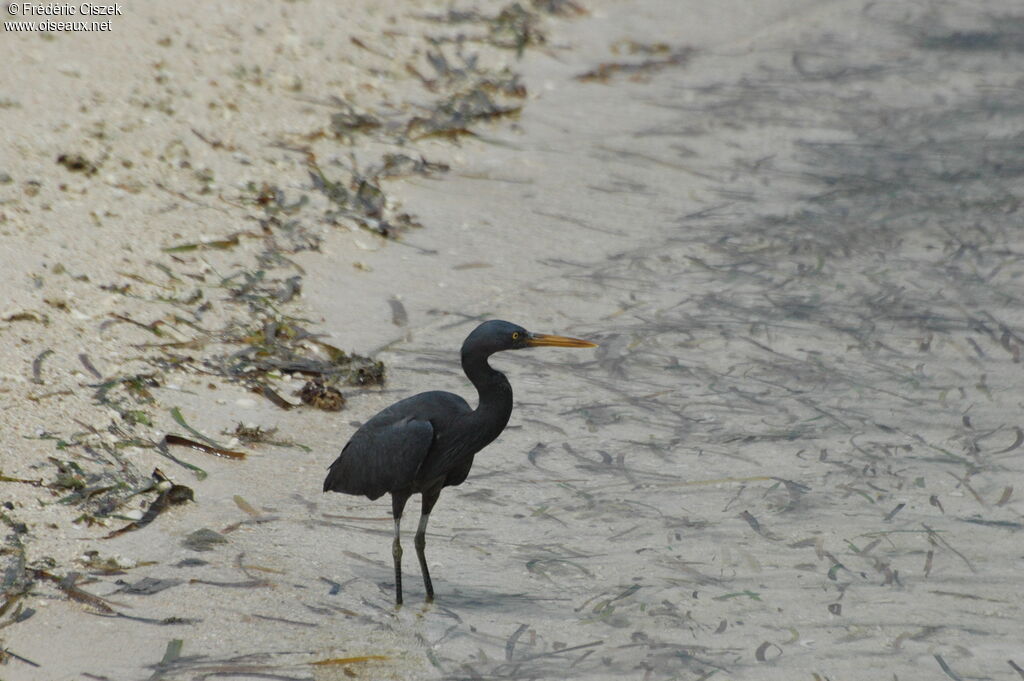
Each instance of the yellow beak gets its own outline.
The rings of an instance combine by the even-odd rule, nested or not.
[[[592,342],[575,338],[555,335],[541,334],[530,334],[530,336],[526,341],[526,345],[531,347],[544,346],[564,347],[573,348],[584,348],[597,347],[597,344]]]

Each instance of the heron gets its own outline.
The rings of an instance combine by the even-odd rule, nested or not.
[[[507,377],[489,365],[488,358],[497,352],[544,346],[575,348],[597,347],[595,343],[575,338],[529,332],[521,326],[503,320],[490,320],[479,325],[466,337],[461,349],[461,366],[478,393],[478,407],[474,409],[459,395],[444,391],[423,392],[402,400],[382,410],[359,427],[330,467],[322,490],[365,496],[373,501],[387,493],[391,495],[394,536],[392,547],[397,607],[403,603],[401,560],[400,524],[407,501],[414,494],[422,494],[422,511],[414,542],[424,582],[427,602],[433,601],[434,592],[425,555],[425,534],[430,515],[444,487],[461,485],[467,478],[476,454],[498,437],[508,422],[513,406],[513,393]]]

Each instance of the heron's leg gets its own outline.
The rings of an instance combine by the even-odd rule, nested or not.
[[[441,489],[439,485],[436,489],[425,491],[423,495],[422,511],[418,528],[414,541],[424,581],[427,602],[433,602],[434,593],[428,567],[425,556],[425,533],[430,513],[440,494]]]
[[[396,591],[396,605],[400,606],[403,602],[401,566],[402,550],[400,542],[400,523],[404,508],[409,496],[406,494],[392,494],[392,509],[394,521],[393,559],[394,564]]]

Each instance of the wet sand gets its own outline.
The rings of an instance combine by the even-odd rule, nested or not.
[[[5,647],[43,666],[9,661],[12,678],[267,678],[618,678],[673,679],[1017,678],[1024,660],[1019,634],[1021,424],[1018,386],[1024,327],[1019,305],[1020,235],[1021,13],[1011,3],[977,12],[970,3],[785,3],[705,7],[637,0],[589,4],[590,16],[550,21],[548,41],[515,63],[531,95],[517,120],[479,126],[477,139],[420,142],[416,149],[452,171],[388,184],[393,200],[424,224],[395,243],[359,231],[323,230],[320,252],[298,251],[304,312],[338,347],[381,357],[389,369],[385,388],[346,392],[349,408],[340,414],[280,409],[229,384],[210,392],[202,375],[175,374],[178,389],[154,389],[159,404],[178,406],[196,428],[215,435],[244,419],[312,449],[251,447],[244,463],[180,454],[210,472],[204,481],[159,458],[161,468],[196,491],[197,503],[174,509],[143,529],[103,542],[110,528],[46,529],[52,510],[17,509],[31,524],[33,555],[75,556],[91,549],[149,563],[83,586],[127,615],[196,620],[166,625],[107,616],[41,582],[26,601],[36,614],[2,632]],[[417,571],[407,550],[406,607],[393,609],[388,503],[318,493],[323,474],[356,424],[395,399],[435,387],[472,395],[457,366],[457,347],[479,319],[493,317],[597,340],[597,351],[542,349],[495,358],[511,380],[518,400],[509,429],[478,458],[467,484],[445,491],[432,517],[427,546],[438,602],[424,606]],[[199,527],[231,531],[209,552],[188,551],[180,542]],[[30,345],[16,371],[27,377],[40,346]],[[182,640],[181,656],[157,666],[173,639]],[[31,477],[4,452],[4,474]]]

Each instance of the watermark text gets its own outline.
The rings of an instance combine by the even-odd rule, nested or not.
[[[3,21],[4,30],[14,32],[108,32],[112,30],[112,20],[100,17],[124,16],[123,6],[119,3],[107,4],[85,3],[46,3],[12,2],[7,5],[8,14],[14,17],[23,17],[22,20]]]

